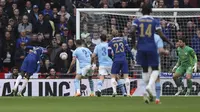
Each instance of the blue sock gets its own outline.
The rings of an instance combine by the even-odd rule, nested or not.
[[[118,80],[117,82],[119,87],[120,87],[122,94],[125,95],[126,93],[125,87],[124,86],[121,80]]]
[[[103,84],[103,81],[101,80],[99,80],[97,86],[97,88],[100,92]]]
[[[74,80],[75,90],[76,94],[78,92],[80,92],[80,80],[76,79]],[[77,90],[78,90],[78,91],[77,92]]]
[[[156,85],[155,89],[156,87],[156,99],[160,99],[160,97],[161,87],[160,82],[156,82],[155,87]]]
[[[92,79],[88,79],[89,81],[90,89],[92,94],[94,91],[94,84]]]

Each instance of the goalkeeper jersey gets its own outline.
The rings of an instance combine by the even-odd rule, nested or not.
[[[178,54],[178,62],[179,66],[195,66],[193,65],[197,62],[197,58],[196,55],[194,51],[191,47],[187,46],[183,47],[185,48],[180,48],[180,46],[177,50]]]

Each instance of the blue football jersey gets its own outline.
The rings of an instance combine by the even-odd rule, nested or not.
[[[154,40],[154,35],[156,31],[156,30],[161,29],[161,27],[159,21],[150,16],[146,15],[144,16],[143,16],[135,20],[134,19],[133,26],[136,26],[137,30],[138,38],[139,36],[137,43],[137,50],[146,51],[156,50],[157,48],[157,47]]]
[[[73,57],[76,57],[78,59],[80,68],[82,68],[86,66],[91,65],[91,55],[92,53],[88,48],[84,47],[80,47],[76,48],[76,49],[73,53]]]
[[[131,58],[133,58],[131,51],[126,40],[124,38],[120,37],[116,37],[114,38],[109,42],[109,46],[112,50],[114,54],[114,59],[112,60],[117,61],[122,61],[126,60],[126,52],[127,52],[131,53]]]
[[[108,43],[107,42],[103,42],[101,43],[96,46],[95,45],[94,54],[96,54],[98,56],[99,66],[104,66],[111,67],[113,62],[112,63],[112,59],[108,56]]]

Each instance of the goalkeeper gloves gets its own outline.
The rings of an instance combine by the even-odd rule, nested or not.
[[[197,63],[195,63],[193,69],[196,74],[197,71]]]
[[[172,70],[173,74],[175,72],[178,67],[176,66],[174,66],[174,68]]]

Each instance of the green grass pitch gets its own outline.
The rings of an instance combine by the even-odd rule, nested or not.
[[[0,112],[200,112],[200,97],[162,97],[162,104],[157,105],[154,103],[148,104],[144,104],[142,97],[130,97],[132,98],[118,97],[113,98],[111,97],[99,97],[101,98],[95,97],[46,97],[22,97],[24,98],[16,97],[0,97]]]

